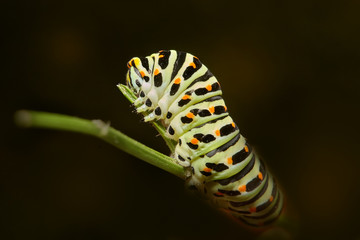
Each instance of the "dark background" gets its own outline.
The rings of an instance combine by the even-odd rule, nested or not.
[[[358,1],[269,1],[265,3],[256,1],[199,1],[73,1],[15,1],[3,2],[1,7],[3,48],[2,95],[0,167],[1,195],[1,235],[6,239],[119,239],[123,238],[148,239],[254,239],[256,235],[239,226],[184,192],[183,183],[177,178],[128,155],[97,139],[73,133],[34,129],[19,129],[14,126],[12,116],[16,109],[29,109],[56,112],[92,119],[111,121],[111,125],[132,137],[166,154],[166,146],[149,125],[140,122],[140,117],[132,113],[129,104],[116,87],[117,82],[124,83],[127,61],[134,56],[145,56],[162,49],[174,49],[189,52],[199,57],[220,81],[229,110],[242,132],[261,154],[281,183],[288,197],[288,201],[299,217],[299,239],[359,239],[359,192],[360,143],[359,110],[360,5]]]

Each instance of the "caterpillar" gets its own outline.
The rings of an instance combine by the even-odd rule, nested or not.
[[[126,76],[127,85],[137,98],[134,103],[137,113],[145,113],[144,122],[159,121],[166,129],[166,137],[177,142],[173,156],[178,164],[190,170],[191,174],[185,182],[188,186],[199,191],[218,206],[249,225],[262,226],[275,221],[282,211],[284,198],[275,180],[262,161],[255,153],[244,137],[240,133],[238,127],[230,116],[222,96],[222,92],[219,82],[206,66],[202,64],[198,58],[188,53],[172,50],[163,50],[146,57],[134,57],[127,64],[128,70]]]

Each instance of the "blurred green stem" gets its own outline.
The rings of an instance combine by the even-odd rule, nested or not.
[[[94,136],[103,140],[128,153],[129,154],[160,168],[180,178],[185,179],[185,172],[184,168],[176,163],[174,159],[169,157],[146,146],[125,135],[119,131],[111,127],[107,124],[100,120],[94,120],[92,121],[75,117],[59,114],[45,112],[41,112],[25,110],[20,110],[15,113],[15,120],[18,125],[22,127],[30,127],[45,128],[70,131]]]

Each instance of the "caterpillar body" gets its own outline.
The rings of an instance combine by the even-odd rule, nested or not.
[[[191,170],[191,174],[187,180],[187,184],[203,193],[216,204],[244,222],[254,226],[261,226],[274,221],[280,215],[283,205],[283,196],[275,180],[267,170],[264,164],[258,157],[247,142],[230,116],[222,96],[220,84],[206,66],[202,64],[198,58],[188,53],[172,50],[163,50],[146,57],[134,57],[127,63],[128,71],[126,75],[126,81],[128,86],[137,98],[134,104],[138,113],[146,112],[144,121],[159,121],[167,130],[167,137],[176,141],[177,143],[173,156],[179,164]]]

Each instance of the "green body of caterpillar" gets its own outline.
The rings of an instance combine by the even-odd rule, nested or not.
[[[180,165],[191,168],[192,173],[186,183],[197,189],[207,196],[219,206],[250,225],[259,226],[272,222],[280,215],[283,204],[283,196],[274,179],[269,172],[265,170],[265,166],[247,143],[245,138],[241,136],[238,128],[229,115],[223,99],[219,83],[206,66],[201,63],[198,58],[188,53],[172,50],[155,53],[148,57],[131,59],[128,64],[129,69],[126,76],[127,84],[136,96],[138,97],[134,104],[138,112],[146,112],[144,121],[159,120],[167,130],[167,137],[178,142],[173,155]]]

